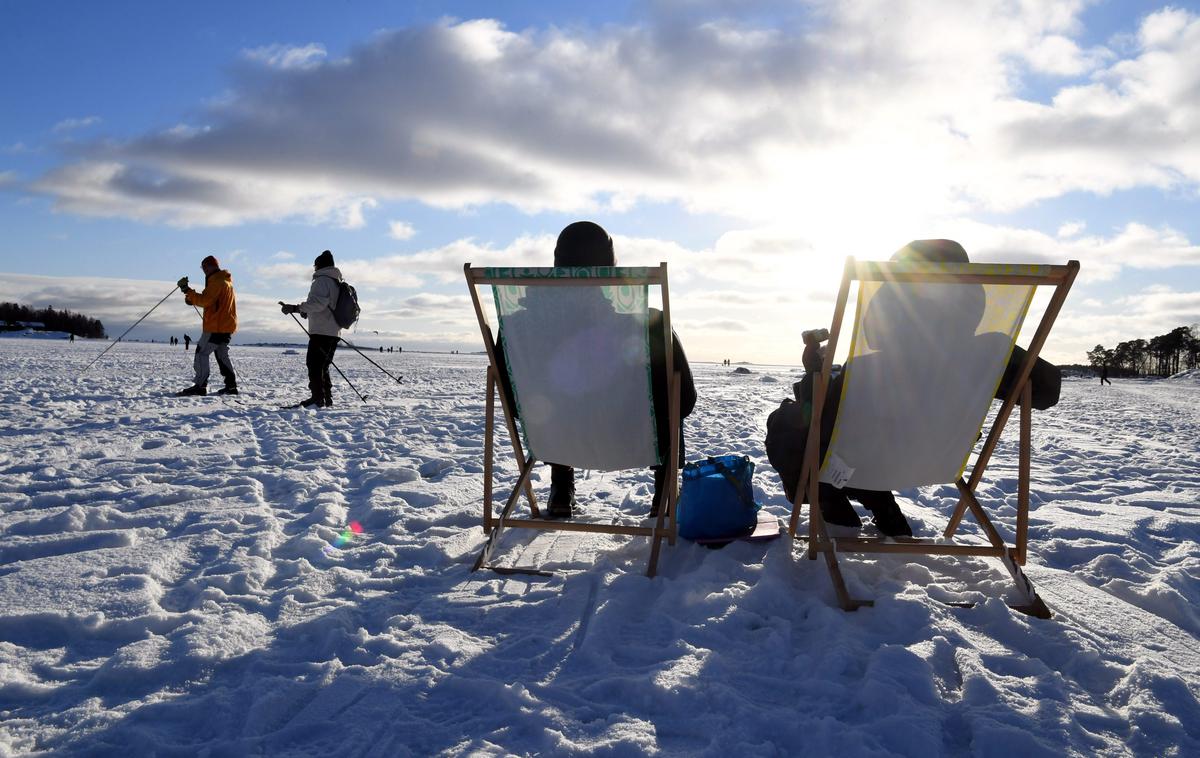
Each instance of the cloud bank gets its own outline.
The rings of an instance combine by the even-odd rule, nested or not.
[[[514,31],[493,20],[453,21],[380,33],[342,58],[331,59],[320,44],[248,50],[235,68],[230,92],[209,109],[202,124],[150,133],[131,141],[98,143],[36,182],[65,211],[191,226],[296,218],[354,228],[380,200],[414,199],[444,209],[503,202],[531,212],[622,208],[643,200],[673,200],[694,211],[715,212],[752,222],[827,225],[868,217],[880,223],[1013,208],[1073,191],[1104,193],[1131,187],[1195,187],[1200,178],[1200,154],[1191,143],[1200,126],[1200,19],[1185,10],[1166,9],[1146,17],[1123,58],[1107,47],[1083,49],[1077,41],[1084,2],[1018,3],[996,1],[935,4],[912,2],[809,2],[803,12],[758,23],[712,12],[686,16],[662,9],[635,25]],[[1023,82],[1030,74],[1063,82],[1049,103],[1027,99]],[[930,41],[929,29],[954,30]]]
[[[330,55],[320,42],[247,49],[234,64],[228,89],[188,122],[129,139],[72,143],[66,161],[33,182],[61,211],[191,227],[288,220],[360,229],[383,203],[414,200],[443,210],[506,204],[530,213],[622,211],[647,202],[675,202],[689,212],[719,214],[732,228],[706,249],[690,249],[668,240],[617,236],[620,263],[670,262],[676,321],[695,353],[794,362],[799,329],[826,323],[843,256],[884,257],[906,240],[935,235],[962,239],[978,261],[1084,262],[1079,287],[1111,281],[1124,270],[1200,266],[1200,248],[1175,229],[1118,218],[1101,230],[1073,220],[1051,234],[974,220],[1071,193],[1105,194],[1137,187],[1192,194],[1200,183],[1200,16],[1171,7],[1145,16],[1134,34],[1095,45],[1082,43],[1085,0],[1032,3],[989,0],[948,4],[814,0],[784,9],[756,3],[651,3],[636,24],[513,30],[492,19],[446,22],[380,32],[342,56]],[[418,333],[460,349],[478,340],[471,312],[460,296],[462,262],[545,265],[554,238],[535,233],[492,246],[467,236],[444,245],[369,259],[337,258],[370,306],[373,331],[406,338]],[[1057,331],[1051,355],[1077,361],[1100,330],[1118,340],[1159,329],[1152,320],[1196,318],[1189,293],[1149,293],[1107,306],[1073,297]],[[309,256],[280,252],[246,264],[259,289],[306,286]],[[410,243],[418,230],[395,218],[384,223],[389,238]],[[251,318],[265,333],[277,328],[271,296]],[[0,184],[17,184],[16,174],[0,172]]]

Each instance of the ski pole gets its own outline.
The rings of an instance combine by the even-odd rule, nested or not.
[[[367,360],[373,365],[380,369],[384,373],[398,383],[402,383],[402,377],[396,377],[381,366],[360,350],[354,345],[346,339],[339,336],[339,339]]]
[[[79,376],[81,376],[104,355],[118,343],[135,327],[139,324],[172,295],[179,288],[176,286],[154,306],[133,324],[119,337],[95,358],[80,372]]]
[[[360,398],[363,403],[367,403],[367,398],[359,392],[336,364],[331,359],[330,363],[333,367],[346,382],[350,387]],[[297,324],[308,336],[312,336],[299,320],[294,313],[290,315]]]

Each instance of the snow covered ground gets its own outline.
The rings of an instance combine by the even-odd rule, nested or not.
[[[338,364],[371,400],[365,407],[335,378],[338,407],[324,413],[278,409],[303,397],[303,354],[234,345],[232,355],[248,394],[236,399],[166,397],[189,383],[191,354],[165,345],[120,344],[82,378],[76,372],[107,343],[14,340],[0,342],[0,753],[211,755],[643,754],[778,755],[1199,755],[1200,751],[1200,546],[1200,385],[1195,381],[1068,381],[1059,407],[1035,415],[1030,575],[1057,616],[1041,622],[1007,608],[1009,581],[996,561],[845,557],[842,564],[853,592],[876,600],[875,607],[848,614],[838,609],[823,562],[806,560],[788,538],[711,550],[685,542],[664,549],[658,578],[645,578],[646,540],[570,533],[508,533],[501,560],[554,569],[553,579],[468,572],[483,537],[480,527],[484,360],[478,356],[372,355],[405,378],[399,387],[353,353],[339,351]],[[756,493],[768,512],[785,518],[788,506],[762,447],[766,417],[797,376],[791,368],[753,367],[749,376],[704,364],[694,367],[701,401],[686,425],[688,454],[745,453],[757,462]],[[579,475],[580,503],[585,517],[637,519],[649,505],[649,472]],[[980,491],[1009,531],[1015,519],[1015,424]],[[952,487],[903,493],[918,533],[933,536],[955,504]]]

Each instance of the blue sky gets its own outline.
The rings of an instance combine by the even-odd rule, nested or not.
[[[693,359],[796,363],[799,330],[827,322],[843,256],[883,258],[912,237],[955,237],[979,260],[1083,261],[1083,272],[1046,352],[1060,361],[1080,361],[1091,345],[1152,336],[1200,320],[1200,143],[1200,10],[1195,3],[970,1],[946,6],[916,2],[343,3],[0,3],[0,96],[8,106],[0,125],[0,298],[96,314],[117,334],[185,274],[197,279],[199,258],[214,253],[235,275],[242,312],[242,342],[295,336],[270,304],[302,295],[313,256],[328,247],[363,294],[364,328],[389,342],[427,349],[478,349],[478,337],[459,271],[463,262],[546,262],[558,229],[579,217],[597,220],[615,235],[620,263],[670,262],[675,325]],[[199,328],[180,301],[138,328],[147,339]]]

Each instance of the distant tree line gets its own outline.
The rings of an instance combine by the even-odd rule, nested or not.
[[[46,331],[64,331],[81,337],[98,338],[105,338],[106,334],[102,323],[97,319],[64,310],[56,310],[51,306],[41,309],[36,309],[15,303],[5,302],[0,304],[0,321],[7,322],[10,328],[17,328],[17,322],[40,322]]]
[[[1090,364],[1097,369],[1107,365],[1114,373],[1132,376],[1168,376],[1200,366],[1200,324],[1189,327],[1183,326],[1149,340],[1139,339],[1119,343],[1115,348],[1107,349],[1101,344],[1087,353]]]

